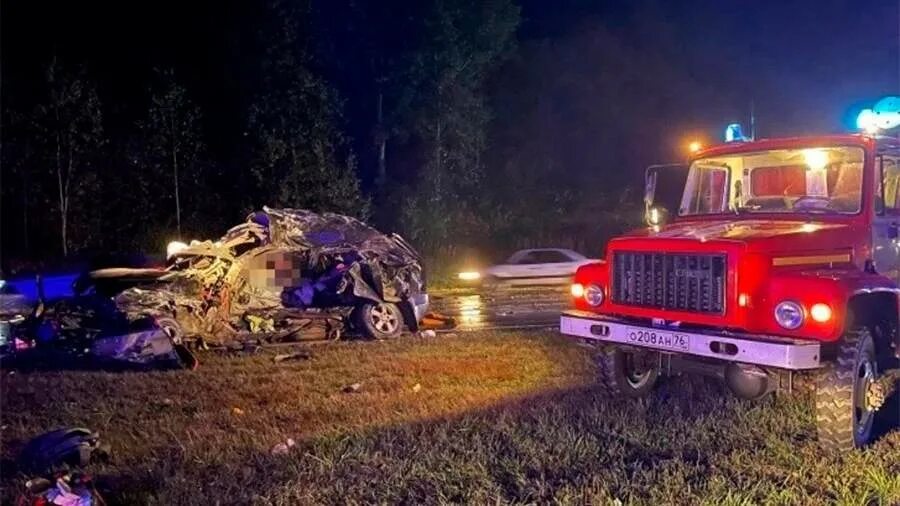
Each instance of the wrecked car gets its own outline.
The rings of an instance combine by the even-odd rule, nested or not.
[[[145,269],[119,268],[91,271],[75,281],[75,294],[97,296],[111,300],[128,322],[152,317],[176,341],[196,339],[212,344],[227,344],[251,336],[265,336],[272,340],[298,340],[313,334],[326,338],[339,338],[348,327],[367,338],[380,339],[396,337],[406,328],[415,331],[429,304],[422,262],[415,250],[397,234],[385,235],[357,219],[333,213],[317,213],[299,209],[276,209],[265,207],[217,240],[169,244],[166,268]]]

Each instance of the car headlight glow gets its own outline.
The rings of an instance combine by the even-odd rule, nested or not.
[[[458,276],[459,279],[465,281],[472,281],[480,279],[481,276],[479,272],[475,271],[465,271],[459,273]]]
[[[775,307],[774,316],[777,323],[785,329],[792,330],[799,328],[802,324],[805,316],[803,309],[798,303],[791,301],[782,301]]]
[[[166,251],[166,255],[167,259],[168,259],[186,249],[189,247],[186,243],[179,241],[171,241],[167,246]]]
[[[584,290],[584,298],[586,302],[592,306],[598,306],[602,304],[605,297],[604,292],[602,287],[595,284],[589,284]]]
[[[579,283],[575,283],[570,286],[570,292],[573,297],[579,298],[583,297],[584,293],[584,285]]]

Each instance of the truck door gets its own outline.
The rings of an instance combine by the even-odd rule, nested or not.
[[[876,173],[880,175],[880,182],[876,189],[876,213],[873,223],[872,231],[873,235],[873,260],[876,271],[900,284],[900,156],[893,154],[883,154],[876,159]]]

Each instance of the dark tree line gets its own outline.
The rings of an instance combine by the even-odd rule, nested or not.
[[[198,105],[203,90],[186,86],[177,68],[149,68],[144,102],[125,115],[105,99],[88,67],[77,61],[48,60],[36,103],[4,102],[2,122],[2,260],[45,259],[102,252],[160,251],[168,240],[216,236],[261,205],[300,207],[355,215],[404,234],[428,254],[452,252],[463,247],[508,248],[541,243],[575,246],[596,254],[604,238],[640,219],[638,188],[640,169],[664,151],[645,119],[674,122],[686,109],[697,106],[703,83],[692,75],[677,47],[659,51],[667,29],[660,16],[641,16],[654,42],[637,43],[591,19],[565,38],[521,37],[521,10],[510,0],[394,0],[380,3],[357,0],[272,0],[258,19],[256,52],[235,62],[234,72],[250,78],[239,139],[228,150],[210,149],[211,112]],[[115,127],[111,127],[108,111],[115,111]]]

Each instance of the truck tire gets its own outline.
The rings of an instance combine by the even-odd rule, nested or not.
[[[351,314],[351,319],[355,328],[369,338],[376,339],[389,339],[399,336],[403,328],[403,316],[397,305],[387,302],[376,303],[372,302],[364,302],[356,307]]]
[[[815,386],[816,425],[820,444],[825,447],[840,450],[849,450],[862,447],[871,440],[875,411],[867,406],[866,395],[869,384],[877,378],[878,374],[874,341],[870,332],[866,327],[855,327],[845,333],[840,343],[836,360],[817,372]]]
[[[603,346],[595,355],[595,361],[598,368],[599,384],[604,394],[610,397],[629,398],[641,397],[649,393],[655,385],[658,377],[658,365],[649,363],[651,358],[655,357],[656,353],[638,353],[626,351],[614,346]]]

